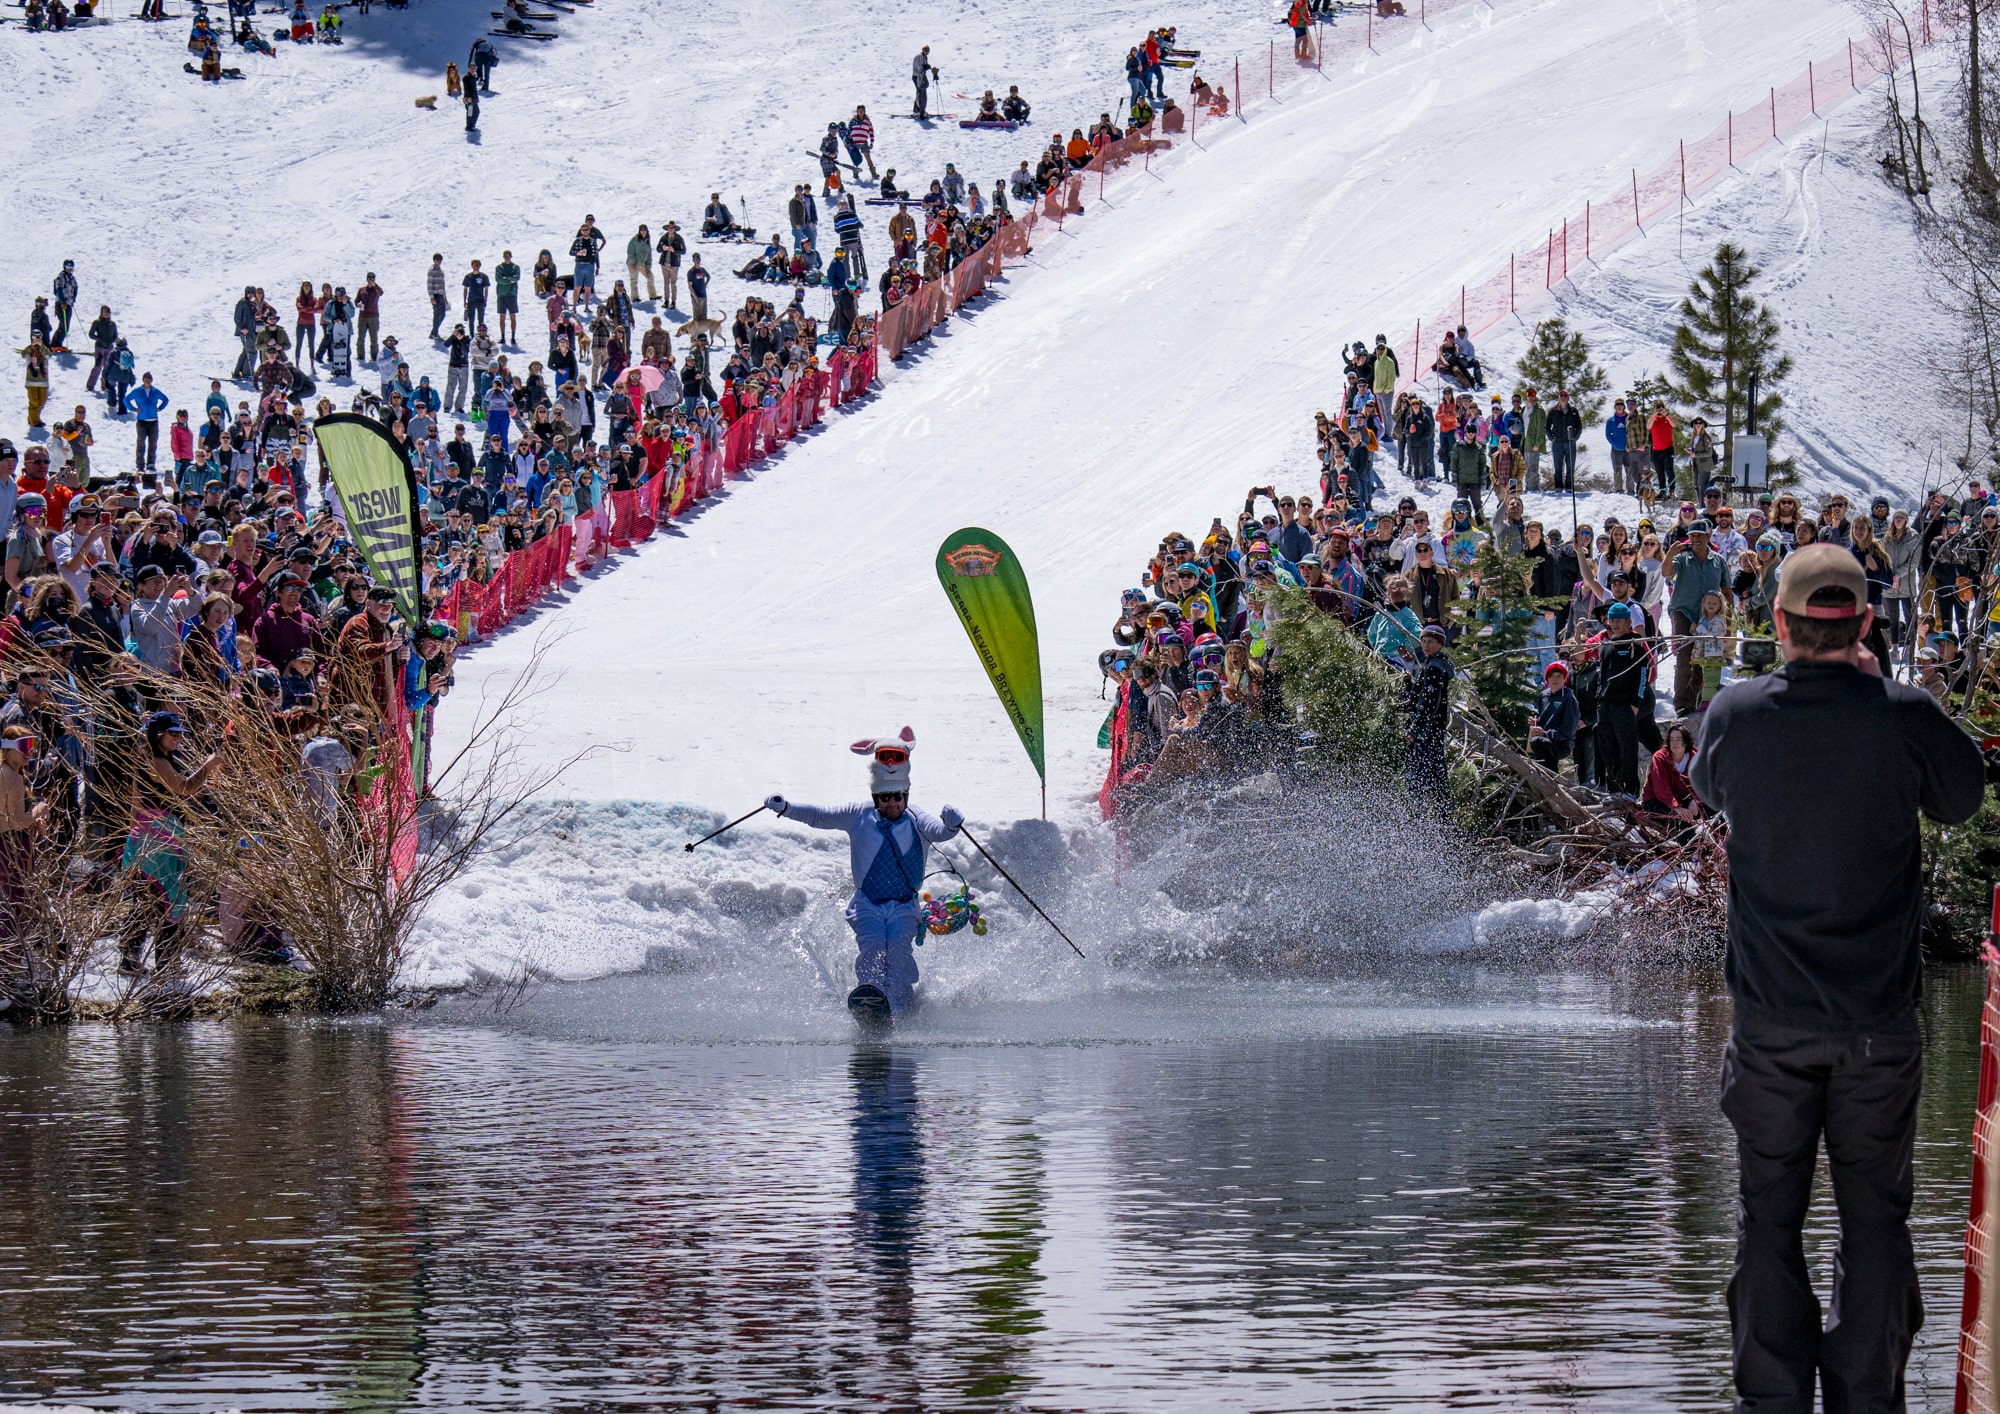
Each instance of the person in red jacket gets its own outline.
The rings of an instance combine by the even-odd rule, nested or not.
[[[1648,426],[1652,462],[1658,496],[1672,496],[1674,487],[1675,422],[1662,402],[1656,402]]]
[[[177,493],[181,490],[183,480],[194,461],[194,434],[190,424],[188,410],[181,409],[176,412],[175,420],[169,431],[170,455],[174,465],[173,480],[174,488]]]
[[[1672,818],[1684,823],[1692,823],[1701,813],[1700,803],[1689,780],[1695,749],[1691,733],[1686,727],[1676,723],[1666,729],[1663,746],[1653,754],[1641,797],[1641,807],[1649,813]]]
[[[1293,0],[1286,21],[1293,28],[1295,39],[1295,58],[1308,59],[1312,58],[1310,38],[1312,15],[1306,0]],[[1157,62],[1155,56],[1157,51],[1155,38],[1148,36],[1148,62]]]

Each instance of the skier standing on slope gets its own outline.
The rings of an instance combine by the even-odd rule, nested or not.
[[[50,342],[51,352],[67,352],[66,342],[79,285],[74,272],[74,260],[65,260],[61,270],[53,282],[53,293],[55,304],[55,324]]]
[[[930,63],[930,47],[926,44],[913,59],[911,74],[916,93],[913,116],[919,119],[928,118],[927,104],[930,79],[940,77],[939,71]]]
[[[939,843],[956,835],[963,818],[948,804],[934,817],[908,804],[913,731],[906,726],[897,737],[856,742],[851,750],[868,757],[872,803],[825,808],[792,803],[774,793],[764,804],[776,814],[814,828],[848,832],[855,890],[844,915],[858,942],[855,975],[858,986],[880,988],[894,1016],[902,1016],[914,1007],[919,976],[912,946],[924,924],[919,896],[926,870],[926,842]]]

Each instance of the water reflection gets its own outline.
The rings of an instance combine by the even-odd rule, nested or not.
[[[1407,999],[1317,1014],[1291,996],[1284,1039],[1136,1045],[693,1046],[568,1038],[559,1026],[254,1024],[0,1036],[0,1393],[137,1409],[1187,1409],[1717,1409],[1727,1401],[1722,1291],[1731,1244],[1729,1135],[1714,1106],[1716,1064],[1728,1018],[1710,980],[1635,988],[1531,978],[1483,1014],[1466,997],[1414,1017]],[[1947,1401],[1979,998],[1976,978],[1941,975],[1925,998],[1931,1062],[1918,1149],[1917,1243],[1931,1315],[1913,1376],[1913,1408]],[[1811,1234],[1822,1282],[1831,1220],[1822,1191]],[[596,1015],[588,988],[556,994],[584,1018]],[[1171,1023],[1174,1002],[1154,997],[1151,1025]]]

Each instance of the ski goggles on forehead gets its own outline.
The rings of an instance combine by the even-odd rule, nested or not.
[[[883,745],[874,748],[873,759],[882,764],[892,766],[904,765],[909,759],[909,750],[902,746]]]

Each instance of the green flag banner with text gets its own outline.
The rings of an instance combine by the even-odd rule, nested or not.
[[[362,553],[374,582],[395,592],[398,612],[413,628],[422,622],[415,477],[407,457],[382,424],[359,414],[335,413],[317,419],[314,429],[345,514],[349,537]]]
[[[1042,685],[1038,635],[1029,587],[1020,561],[1002,539],[985,529],[965,528],[945,538],[936,558],[937,575],[1041,780],[1046,784]]]

